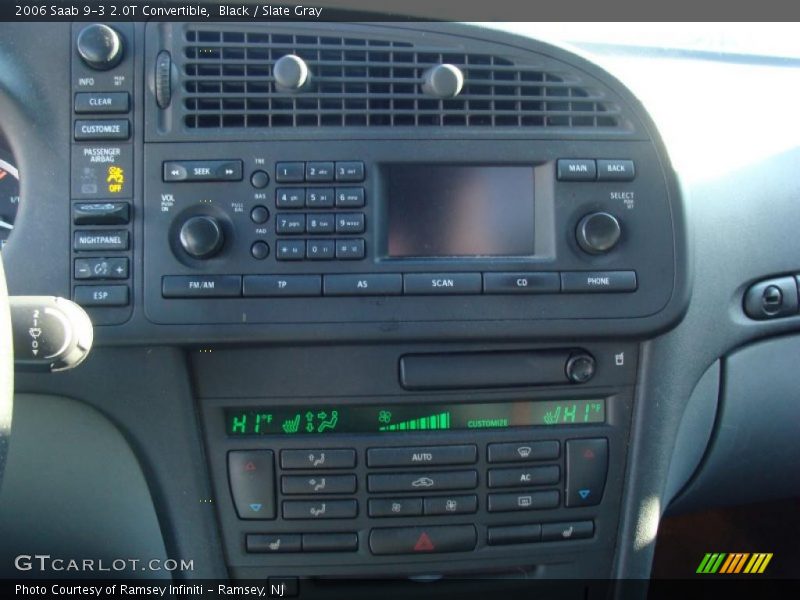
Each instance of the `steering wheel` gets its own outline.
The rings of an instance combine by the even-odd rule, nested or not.
[[[0,486],[2,484],[4,469],[8,452],[12,414],[13,390],[13,339],[7,290],[2,263],[2,256],[0,256]]]

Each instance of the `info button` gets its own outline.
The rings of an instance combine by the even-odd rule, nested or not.
[[[549,272],[545,273],[484,273],[484,291],[488,294],[525,294],[548,293],[556,293],[560,291],[560,278],[558,273]]]

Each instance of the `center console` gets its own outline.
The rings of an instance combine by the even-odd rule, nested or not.
[[[655,129],[636,99],[609,75],[570,53],[528,41],[448,24],[152,23],[119,27],[73,24],[72,294],[89,311],[103,340],[182,345],[189,357],[200,427],[204,433],[213,500],[228,567],[235,577],[352,575],[356,576],[531,573],[537,576],[603,578],[611,572],[617,541],[641,341],[678,323],[686,306],[687,283],[683,211],[674,175]]]

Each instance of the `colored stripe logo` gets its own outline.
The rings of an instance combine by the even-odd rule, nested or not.
[[[773,553],[706,553],[696,571],[697,574],[762,574],[773,557]]]

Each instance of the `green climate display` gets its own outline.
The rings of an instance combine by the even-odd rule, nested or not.
[[[232,436],[247,435],[287,435],[341,433],[362,433],[445,430],[494,429],[534,426],[567,426],[605,422],[605,399],[586,400],[532,401],[462,404],[436,404],[348,406],[326,406],[302,407],[282,406],[259,409],[227,409],[225,413],[227,433]]]

